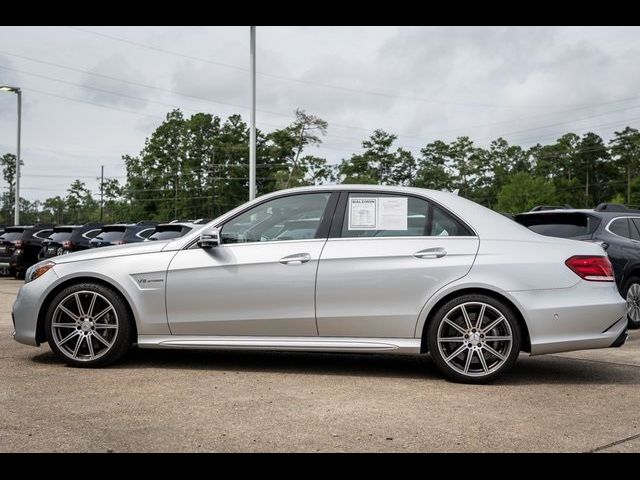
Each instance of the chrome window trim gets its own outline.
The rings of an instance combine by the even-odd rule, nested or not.
[[[617,234],[611,231],[610,228],[611,224],[615,221],[621,219],[640,219],[640,216],[634,215],[636,216],[622,216],[616,217],[610,220],[605,227],[605,230],[612,235],[613,235],[620,238],[633,241],[638,242],[638,240],[635,240],[629,237],[625,237]]]

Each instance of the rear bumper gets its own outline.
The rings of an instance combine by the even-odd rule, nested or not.
[[[510,292],[514,300],[520,305],[525,317],[531,340],[531,355],[545,354],[587,349],[604,348],[622,345],[626,339],[627,322],[626,313],[626,303],[613,283],[601,283],[582,281],[570,288],[562,289]]]

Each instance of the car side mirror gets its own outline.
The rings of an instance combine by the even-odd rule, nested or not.
[[[220,246],[220,229],[213,227],[204,229],[201,233],[199,239],[197,243],[200,248],[206,248],[206,249]]]

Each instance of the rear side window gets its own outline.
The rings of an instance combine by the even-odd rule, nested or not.
[[[33,237],[40,239],[46,239],[46,238],[53,233],[53,229],[43,229],[45,230],[40,230],[33,233]]]
[[[600,223],[600,219],[591,215],[580,213],[542,213],[540,214],[534,214],[516,215],[515,221],[521,224],[536,233],[547,236],[563,238],[581,238],[590,237],[597,228]]]
[[[103,231],[95,238],[106,241],[111,241],[123,239],[125,231],[124,228],[122,229],[112,229]]]
[[[631,221],[632,227],[634,227],[640,237],[640,218],[631,218],[630,221]],[[637,237],[632,236],[632,238],[640,240],[640,238],[635,238]]]
[[[341,238],[425,236],[468,236],[473,235],[468,228],[438,206],[430,204],[427,200],[410,196],[382,194],[350,193],[348,199],[341,232]]]
[[[70,239],[72,235],[72,231],[70,229],[68,230],[54,230],[52,234],[48,237],[51,241],[56,242],[60,242],[65,241]]]
[[[608,228],[609,228],[610,232],[623,237],[627,238],[631,238],[630,227],[629,222],[627,218],[620,218],[612,221]]]

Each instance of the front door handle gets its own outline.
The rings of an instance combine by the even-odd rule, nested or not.
[[[447,253],[446,249],[441,247],[437,247],[433,248],[430,248],[418,251],[413,254],[414,257],[422,259],[435,258],[439,258],[444,257]]]
[[[300,253],[298,254],[294,254],[284,257],[279,260],[280,263],[288,265],[295,265],[305,263],[311,260],[311,255],[308,253]]]

